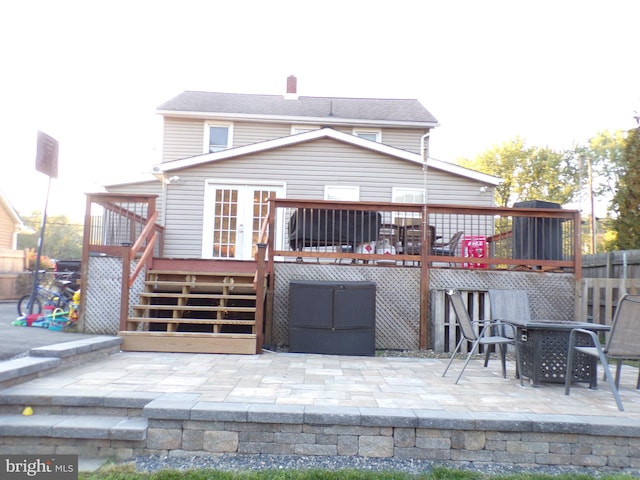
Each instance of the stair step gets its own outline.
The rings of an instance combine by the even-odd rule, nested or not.
[[[149,275],[182,275],[205,276],[230,277],[238,277],[253,278],[256,274],[253,272],[215,272],[193,271],[167,270],[155,270],[153,269],[148,272]]]
[[[99,355],[103,352],[109,352],[118,348],[122,341],[120,337],[106,336],[96,336],[68,342],[33,348],[29,352],[29,356],[16,358],[0,362],[0,388],[8,386],[18,380],[25,379],[61,368],[65,361],[81,355],[89,356],[94,355]]]
[[[101,415],[37,415],[26,416],[14,414],[0,415],[0,436],[25,437],[70,438],[141,441],[146,439],[148,423],[147,419],[142,417],[136,417]]]
[[[148,322],[152,323],[191,324],[222,325],[255,325],[255,320],[221,319],[223,320],[215,319],[201,319],[189,317],[190,318],[176,318],[178,319],[171,318],[149,317],[129,317],[127,321],[133,323],[144,323]]]
[[[56,368],[61,364],[60,358],[40,357],[38,358],[30,356],[26,357],[21,357],[2,362],[0,362],[0,383],[17,378],[23,377]]]
[[[93,389],[74,389],[68,391],[45,387],[35,387],[27,385],[16,385],[3,390],[0,396],[0,408],[2,414],[16,414],[22,411],[23,407],[27,405],[31,406],[36,414],[51,414],[70,415],[82,414],[120,416],[132,416],[131,412],[141,411],[145,405],[163,394],[157,392],[133,391],[114,392],[107,395]],[[85,412],[88,408],[92,412]],[[121,344],[123,339],[119,338]]]
[[[226,311],[233,312],[255,312],[255,306],[251,307],[225,306],[197,306],[187,305],[183,306],[175,305],[161,305],[152,304],[148,305],[135,305],[131,308],[145,310],[175,311],[211,312]]]
[[[147,280],[144,285],[156,287],[184,287],[184,286],[200,288],[227,288],[231,289],[238,288],[247,288],[254,289],[253,283],[249,283],[233,282],[235,283],[213,282],[186,281],[159,281]]]
[[[256,300],[256,294],[224,294],[202,293],[186,293],[188,294],[176,293],[150,292],[141,292],[138,296],[146,298],[179,298],[202,299],[210,299],[214,300],[221,299],[248,300]]]
[[[123,339],[122,351],[180,352],[189,353],[249,354],[256,354],[256,344],[257,336],[253,334],[200,333],[180,332],[122,331],[118,333]]]

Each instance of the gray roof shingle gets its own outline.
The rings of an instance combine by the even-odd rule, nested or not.
[[[191,91],[186,91],[157,107],[159,111],[192,112],[250,115],[321,118],[365,120],[370,121],[393,122],[424,123],[433,126],[438,122],[433,115],[416,99],[391,99],[300,96],[296,99],[287,99],[281,95],[269,95],[222,93]]]

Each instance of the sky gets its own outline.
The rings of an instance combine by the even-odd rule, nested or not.
[[[640,2],[636,0],[394,0],[326,0],[318,3],[295,0],[153,0],[11,0],[0,3],[0,189],[22,216],[46,206],[49,214],[82,219],[86,192],[98,191],[102,185],[133,178],[147,172],[160,161],[162,125],[155,108],[185,90],[284,95],[287,75],[297,76],[299,95],[418,99],[440,123],[432,132],[430,156],[448,162],[474,157],[493,146],[520,136],[530,145],[562,149],[585,143],[600,131],[635,128],[634,111],[640,111]],[[39,130],[59,141],[59,176],[49,184],[47,176],[35,170],[36,138]]]

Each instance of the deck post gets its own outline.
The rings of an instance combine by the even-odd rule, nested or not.
[[[256,353],[258,354],[262,353],[264,321],[265,313],[265,281],[266,275],[265,260],[267,244],[265,243],[257,243],[257,267],[255,288],[256,292],[255,317],[256,349]]]
[[[129,312],[129,296],[130,292],[129,287],[129,277],[131,273],[131,260],[130,256],[131,252],[131,246],[123,245],[122,248],[122,272],[121,287],[120,310],[120,331],[124,331],[127,330],[127,323]]]
[[[421,217],[421,233],[422,237],[421,242],[420,282],[420,309],[419,332],[419,347],[422,351],[427,348],[428,330],[428,319],[430,318],[429,309],[429,265],[426,259],[430,253],[431,246],[430,241],[428,215],[428,209],[425,203],[422,208]]]

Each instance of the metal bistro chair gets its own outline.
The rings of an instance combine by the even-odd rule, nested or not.
[[[459,231],[454,233],[448,241],[444,242],[433,242],[431,251],[433,256],[456,256],[456,251],[461,238],[462,238],[464,231]],[[453,262],[449,262],[450,267]]]
[[[448,290],[447,292],[460,326],[461,337],[452,354],[443,374],[445,376],[456,355],[460,349],[462,344],[465,340],[472,343],[472,347],[467,356],[464,364],[455,382],[457,384],[462,376],[464,371],[473,355],[478,349],[481,344],[488,348],[491,345],[497,345],[501,350],[502,370],[503,378],[507,378],[506,371],[506,349],[507,345],[513,345],[515,349],[517,372],[521,372],[520,359],[517,343],[513,337],[509,337],[505,335],[505,328],[510,329],[515,336],[515,328],[511,325],[507,323],[491,321],[472,321],[460,293],[454,290]],[[487,348],[484,365],[487,368],[489,357],[489,352]],[[479,333],[476,333],[474,326],[477,322],[481,327]],[[520,376],[520,384],[523,385],[522,376]]]
[[[531,315],[528,295],[525,290],[497,289],[488,289],[490,303],[491,317],[492,321],[495,321],[507,323],[511,320],[518,320],[525,323],[531,321]],[[523,373],[518,367],[516,375],[521,377]],[[514,327],[514,336],[517,332]],[[526,361],[526,353],[525,355],[525,363]]]
[[[614,396],[619,410],[623,412],[624,408],[618,391],[621,369],[623,360],[640,360],[640,295],[624,295],[619,301],[606,345],[602,346],[596,333],[585,329],[573,329],[570,334],[567,358],[567,370],[565,378],[565,394],[569,396],[572,380],[573,368],[576,352],[598,357],[603,367],[605,377]],[[589,335],[593,346],[576,346],[576,336],[579,333]],[[616,359],[616,376],[614,381],[609,366],[608,359]],[[640,368],[636,388],[640,388]]]

